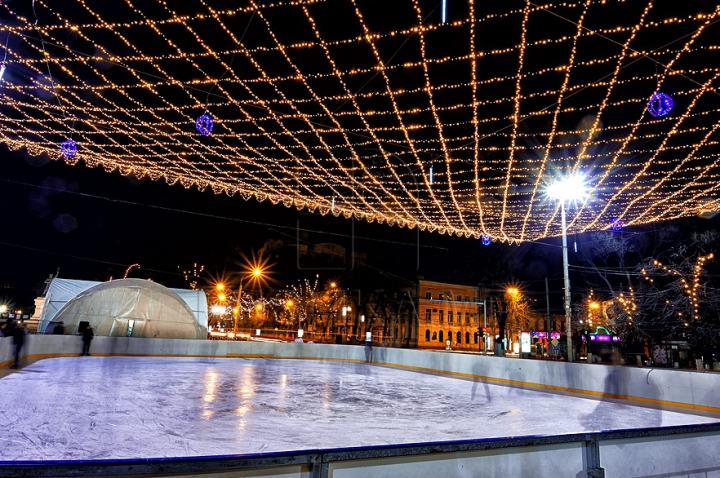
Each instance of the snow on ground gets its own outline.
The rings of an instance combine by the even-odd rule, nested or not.
[[[712,418],[501,386],[368,364],[264,359],[221,358],[90,357],[44,359],[0,380],[0,448],[3,460],[38,460],[167,457],[238,454],[531,435],[547,435],[616,429],[714,422]]]

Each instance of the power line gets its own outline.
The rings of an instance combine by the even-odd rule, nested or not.
[[[42,189],[84,197],[102,200],[114,203],[128,205],[146,207],[159,210],[204,217],[221,220],[228,221],[265,226],[269,228],[278,228],[296,231],[308,232],[333,236],[352,238],[358,240],[367,240],[373,242],[386,243],[407,246],[418,247],[448,251],[449,249],[445,247],[403,242],[373,237],[367,237],[333,232],[289,226],[253,220],[243,219],[176,208],[136,202],[122,199],[116,199],[93,194],[55,188],[43,185],[39,185],[5,179],[0,177],[0,181],[17,185]]]

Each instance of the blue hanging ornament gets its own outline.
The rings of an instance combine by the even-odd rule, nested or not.
[[[492,238],[489,234],[485,233],[480,236],[482,245],[487,246],[489,246],[492,242]]]
[[[211,133],[214,125],[213,118],[209,113],[206,113],[197,118],[196,123],[196,127],[199,132],[204,135],[207,135]]]
[[[655,117],[661,117],[666,115],[672,110],[673,106],[673,101],[671,97],[661,92],[657,92],[653,94],[648,103],[647,106],[648,111]]]
[[[621,231],[623,228],[623,221],[619,218],[612,218],[610,222],[610,229],[613,231]]]
[[[77,150],[77,144],[72,139],[68,139],[60,144],[62,154],[68,158],[73,158]]]

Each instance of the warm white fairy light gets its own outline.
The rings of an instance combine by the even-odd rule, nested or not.
[[[688,297],[688,301],[692,308],[692,319],[699,320],[699,298],[700,278],[707,261],[714,259],[714,254],[712,253],[702,256],[698,256],[695,264],[693,268],[691,277],[684,277],[681,273],[676,270],[669,268],[657,260],[653,260],[652,265],[662,270],[667,274],[679,277],[684,292]],[[655,282],[643,267],[641,272],[645,280],[651,283]]]
[[[240,7],[219,10],[200,0],[192,13],[168,1],[122,2],[116,15],[108,15],[86,0],[53,3],[37,0],[38,25],[26,5],[6,2],[0,5],[7,19],[0,32],[12,35],[0,67],[0,143],[66,161],[175,184],[344,217],[477,238],[484,234],[510,242],[559,234],[558,205],[539,192],[555,178],[583,172],[588,188],[587,200],[571,213],[570,232],[607,228],[613,216],[630,226],[720,208],[720,149],[718,111],[707,98],[717,95],[720,67],[700,60],[720,49],[707,28],[719,19],[720,7],[699,5],[679,15],[648,0],[632,14],[619,2],[578,1],[537,4],[530,1],[499,13],[474,0],[447,19],[444,0],[440,17],[416,0],[402,0],[410,17],[377,22],[380,11],[355,0],[339,0],[344,8],[326,0],[252,1]],[[655,118],[645,112],[647,101],[673,77],[683,78],[670,92],[676,107],[670,115]],[[194,121],[205,111],[213,112],[214,128],[206,138],[193,130]],[[58,147],[74,123],[77,154],[61,159]],[[642,50],[648,35],[669,39],[658,51]],[[488,42],[486,33],[498,29],[518,32],[500,42]],[[564,30],[547,21],[553,13],[569,20]],[[346,24],[345,33],[328,28],[329,19]],[[239,36],[252,15],[254,34]],[[298,24],[297,35],[284,28],[290,19]],[[613,48],[602,49],[603,36],[616,42]],[[1,76],[5,67],[23,75]],[[45,79],[50,66],[54,87]],[[663,63],[658,68],[643,54]],[[49,47],[41,47],[38,31]]]

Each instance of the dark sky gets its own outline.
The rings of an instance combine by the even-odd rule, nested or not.
[[[280,205],[215,194],[147,180],[140,181],[85,166],[84,160],[72,166],[0,147],[0,211],[3,222],[0,244],[0,302],[11,299],[25,308],[41,290],[44,279],[59,268],[61,277],[101,281],[121,277],[128,266],[138,262],[142,269],[133,271],[131,277],[149,278],[172,287],[187,287],[179,268],[191,268],[193,263],[203,264],[212,275],[236,268],[242,252],[249,255],[269,239],[295,241],[301,228],[301,239],[309,243],[332,242],[367,255],[373,270],[411,279],[421,274],[429,279],[474,284],[486,277],[495,257],[512,247],[523,259],[522,277],[501,277],[501,271],[493,274],[498,281],[523,280],[544,296],[544,276],[551,277],[551,291],[560,298],[562,272],[558,238],[547,240],[552,246],[533,245],[513,246],[498,244],[485,248],[476,240],[445,236],[298,212]],[[378,31],[388,30],[387,22],[399,28],[418,22],[409,2],[402,3],[404,11],[388,11],[388,2],[363,2]],[[515,21],[513,31],[498,30],[504,23],[492,24],[496,30],[484,29],[479,49],[504,48],[515,44],[521,24]],[[389,42],[384,55],[396,64],[417,59],[418,46],[399,37]],[[344,272],[305,270],[288,261],[277,265],[280,284],[318,273],[325,277]],[[249,47],[263,45],[263,23],[248,14],[238,16],[238,32],[251,25],[246,40]],[[340,11],[333,6],[324,17],[323,32],[331,38],[346,38],[348,24],[334,20]],[[465,43],[449,39],[436,43],[442,50],[428,53],[432,56],[465,55]],[[671,38],[647,38],[649,50],[683,37],[697,25],[685,21]],[[108,2],[98,7],[115,21],[123,21],[122,13],[131,11],[124,2]],[[537,35],[546,35],[558,22],[551,14],[536,14]],[[483,2],[482,12],[525,7],[523,2]],[[482,68],[495,75],[516,75],[515,61]],[[381,79],[374,72],[371,79],[359,75],[353,88],[372,90]],[[611,44],[603,42],[582,49],[582,61],[594,58]],[[515,81],[508,81],[505,90],[491,90],[482,94],[507,99],[515,94]],[[592,29],[617,23],[615,16],[592,15]],[[283,42],[311,33],[304,22],[306,32],[277,28]],[[421,1],[434,23],[439,15],[438,0]],[[658,69],[653,63],[632,61],[645,77]],[[606,89],[587,89],[590,104],[601,102]],[[13,1],[13,8],[32,19],[31,4]],[[20,83],[32,80],[20,70],[6,72],[7,77]],[[695,10],[691,2],[673,2],[673,9],[682,18],[684,9]],[[647,94],[633,81],[625,94],[638,98]],[[222,118],[225,99],[214,97],[214,115]],[[74,49],[87,48],[78,35],[66,33]],[[184,74],[198,75],[184,64],[170,73],[181,79]],[[465,3],[450,12],[450,20],[467,16]],[[55,14],[40,7],[39,24],[50,22]],[[335,58],[350,63],[359,61],[359,57],[338,52]],[[282,24],[284,12],[270,9],[265,13]],[[134,39],[149,50],[160,46],[141,37]],[[426,108],[418,115],[417,122],[433,123]],[[534,55],[526,60],[544,65],[552,58]],[[397,77],[393,81],[412,83],[424,77],[415,74],[411,78]],[[624,6],[636,17],[642,3]],[[224,72],[212,63],[210,76],[221,77]],[[595,82],[606,73],[592,70],[588,78]],[[529,121],[522,124],[527,131],[543,129]],[[246,71],[239,54],[233,69]],[[126,75],[124,70],[115,67],[104,74]],[[202,32],[208,42],[218,37],[210,30]],[[539,89],[548,89],[535,76],[531,84]],[[665,8],[655,8],[650,14],[662,17],[666,12]],[[236,5],[233,1],[215,0],[211,5]],[[165,15],[158,5],[149,4],[142,7],[160,9],[151,15]],[[182,2],[174,2],[173,8],[192,8]],[[573,34],[573,23],[559,22]],[[353,9],[347,4],[345,14],[354,17]],[[711,227],[713,223],[698,221],[699,227]],[[499,168],[501,183],[506,184],[505,173]],[[528,110],[548,105],[523,105]],[[443,76],[453,76],[446,65]],[[95,20],[78,17],[78,23]],[[635,70],[627,69],[626,75],[636,75]],[[586,115],[581,107],[576,114]],[[508,128],[507,122],[496,127]],[[500,147],[497,154],[507,154]]]
[[[137,262],[141,267],[130,272],[130,277],[149,278],[170,287],[188,288],[179,268],[190,269],[193,263],[203,264],[207,271],[200,285],[207,285],[211,277],[240,269],[241,253],[250,256],[269,239],[312,244],[328,242],[368,255],[369,267],[355,277],[368,277],[365,287],[382,286],[380,278],[414,280],[420,275],[426,279],[474,285],[480,282],[497,287],[512,283],[520,284],[524,292],[536,300],[538,309],[545,309],[545,277],[549,277],[551,307],[556,314],[562,312],[562,262],[559,238],[549,238],[534,244],[512,245],[497,243],[485,248],[479,241],[386,226],[302,212],[269,202],[245,201],[240,196],[229,197],[148,180],[141,181],[79,164],[72,166],[19,152],[10,152],[3,145],[0,150],[0,212],[3,226],[0,241],[0,303],[10,302],[27,310],[31,309],[34,297],[41,293],[44,279],[59,269],[62,278],[102,281],[122,277],[128,266]],[[333,270],[314,269],[287,254],[273,259],[277,289],[302,278],[313,279],[317,273],[323,281],[347,276],[353,268],[350,264]],[[718,217],[710,220],[691,218],[674,223],[684,231],[717,229]],[[590,236],[569,236],[570,264],[580,263],[573,246],[585,247]],[[572,290],[577,295],[590,287],[576,272],[571,272]],[[514,271],[503,269],[502,259],[509,255],[519,258],[520,266]],[[658,226],[626,229],[627,234]]]
[[[26,304],[41,291],[43,280],[60,268],[60,277],[89,280],[104,280],[122,277],[127,266],[139,262],[141,269],[132,271],[130,277],[151,278],[172,287],[187,287],[179,268],[189,269],[194,262],[205,265],[210,274],[220,274],[224,269],[237,271],[242,252],[250,256],[268,239],[297,240],[299,226],[301,240],[311,243],[332,242],[368,255],[370,264],[377,270],[413,279],[420,274],[437,279],[466,273],[467,264],[460,260],[475,250],[486,251],[476,240],[455,238],[391,227],[302,212],[268,202],[246,201],[238,196],[230,197],[147,180],[140,181],[79,164],[72,166],[1,147],[0,156],[0,207],[4,225],[0,248],[0,298]],[[340,274],[344,271],[299,270],[296,263],[287,260],[275,266],[280,284],[305,276],[312,278],[319,272],[323,278]]]

